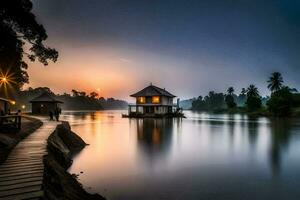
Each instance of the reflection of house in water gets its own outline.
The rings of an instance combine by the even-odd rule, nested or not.
[[[157,157],[161,155],[166,153],[170,148],[172,140],[173,128],[173,124],[176,120],[177,124],[178,122],[177,120],[169,119],[154,119],[147,118],[143,119],[136,119],[137,127],[137,136],[139,147],[142,149],[143,153],[147,154],[146,156],[152,159],[153,157]]]

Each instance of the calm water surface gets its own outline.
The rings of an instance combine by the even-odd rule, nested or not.
[[[134,199],[193,199],[197,200],[202,199],[252,199],[300,199],[300,120],[270,120],[266,118],[250,118],[245,115],[229,115],[186,112],[187,119],[133,119],[121,118],[121,111],[102,111],[100,112],[65,112],[61,118],[69,121],[74,132],[78,133],[89,145],[75,159],[69,172],[79,174],[79,180],[89,192],[97,192],[113,200]]]

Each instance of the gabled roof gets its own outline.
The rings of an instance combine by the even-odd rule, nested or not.
[[[148,96],[164,96],[171,97],[173,97],[171,98],[176,97],[176,96],[170,93],[164,89],[158,87],[151,84],[140,91],[129,96],[131,96],[131,97]]]
[[[60,103],[64,103],[62,102],[57,100],[49,94],[50,93],[45,92],[31,100],[30,103],[37,102],[47,102]]]

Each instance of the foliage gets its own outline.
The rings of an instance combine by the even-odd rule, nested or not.
[[[288,116],[291,114],[291,110],[293,105],[293,95],[291,92],[290,88],[285,86],[278,90],[274,91],[271,95],[271,97],[267,103],[268,109],[273,115],[278,116]]]
[[[225,101],[227,105],[227,107],[231,109],[236,107],[236,105],[235,100],[233,94],[234,96],[234,89],[233,87],[229,87],[227,90],[227,94],[228,93],[225,97]]]
[[[192,109],[195,110],[200,110],[215,111],[221,109],[223,109],[225,106],[224,94],[222,93],[215,93],[214,91],[210,91],[208,95],[203,98],[204,97],[200,96],[192,102]]]
[[[90,95],[86,95],[86,92],[74,90],[72,90],[72,95],[67,93],[61,94],[54,94],[49,88],[45,87],[39,87],[34,89],[30,88],[26,90],[19,91],[18,96],[16,100],[18,109],[21,108],[21,105],[25,105],[29,110],[30,106],[29,101],[34,98],[45,92],[49,93],[55,98],[65,103],[61,105],[64,110],[89,110],[110,109],[120,109],[127,108],[127,102],[111,98],[106,99],[102,97],[97,98],[98,94],[95,92],[91,92]]]
[[[250,112],[259,110],[261,108],[262,104],[260,97],[248,97],[246,103],[245,103],[247,107],[248,111],[250,111]]]
[[[252,111],[256,111],[261,108],[262,103],[261,100],[260,95],[259,97],[259,92],[256,86],[252,84],[247,88],[247,94],[246,92],[247,99],[245,104],[246,104],[248,110],[252,112]]]
[[[234,88],[233,87],[229,87],[227,90],[228,95],[232,96],[234,92]]]
[[[226,94],[225,101],[226,103],[228,108],[235,108],[236,106],[236,104],[233,96],[228,94],[227,96]]]
[[[22,87],[24,83],[28,83],[28,75],[26,71],[28,66],[24,59],[25,54],[31,61],[35,61],[36,59],[43,64],[47,65],[49,60],[56,61],[59,53],[54,49],[45,46],[43,42],[47,39],[47,35],[43,26],[37,22],[32,10],[32,2],[29,0],[0,0],[0,56],[1,76],[10,76],[11,86],[16,89]],[[25,43],[28,48],[27,52],[24,47]],[[0,92],[4,93],[4,87],[2,87]]]
[[[246,91],[248,92],[246,94],[247,98],[252,97],[258,97],[259,96],[259,92],[257,87],[254,85],[253,84],[249,85],[249,86]]]
[[[280,90],[283,85],[283,79],[281,73],[277,72],[273,72],[271,76],[267,82],[268,82],[268,87],[272,93],[273,92]]]

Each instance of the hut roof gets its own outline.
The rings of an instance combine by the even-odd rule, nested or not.
[[[170,93],[164,89],[158,87],[151,84],[140,91],[129,96],[131,96],[131,97],[148,96],[164,96],[171,97],[173,97],[171,98],[176,97],[176,96]]]
[[[47,102],[60,103],[64,103],[61,101],[57,100],[49,94],[50,93],[45,92],[31,100],[30,103],[37,102]]]
[[[5,98],[1,98],[0,96],[0,101],[5,102],[11,102],[11,100]]]

